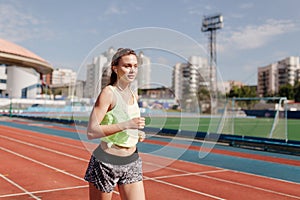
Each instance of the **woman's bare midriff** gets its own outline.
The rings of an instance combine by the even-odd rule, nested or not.
[[[101,144],[100,144],[102,149],[107,153],[114,155],[123,157],[132,155],[136,150],[136,146],[132,147],[123,147],[115,145],[113,145],[110,147],[109,148],[106,142],[101,142]]]

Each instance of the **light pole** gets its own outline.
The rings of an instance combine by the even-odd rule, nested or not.
[[[11,119],[12,115],[12,91],[13,90],[9,89],[9,95],[10,101],[9,112],[9,116]]]
[[[11,119],[12,116],[12,97],[10,97],[10,102],[9,115]]]
[[[210,90],[212,99],[211,103],[215,105],[211,105],[211,112],[212,114],[216,114],[217,102],[217,94],[218,90],[217,81],[217,71],[216,44],[216,32],[217,30],[222,28],[223,26],[223,16],[220,14],[215,14],[217,15],[206,16],[203,18],[201,31],[204,32],[209,32],[209,48],[210,54],[209,67],[210,67],[209,71],[210,85]],[[215,102],[213,101],[216,100]]]

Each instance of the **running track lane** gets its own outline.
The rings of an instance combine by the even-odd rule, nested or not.
[[[50,136],[29,131],[25,133],[19,129],[9,130],[12,128],[4,127],[0,127],[1,138],[0,142],[2,151],[7,153],[1,153],[1,160],[13,160],[0,166],[2,177],[1,182],[12,184],[6,179],[14,177],[14,180],[23,181],[27,188],[26,191],[37,191],[35,184],[38,181],[44,183],[37,186],[41,187],[50,188],[50,192],[46,193],[45,197],[50,199],[49,193],[60,193],[52,191],[58,186],[71,189],[70,193],[75,194],[81,189],[86,192],[78,192],[81,194],[87,193],[86,185],[79,186],[76,190],[74,186],[77,180],[81,181],[78,175],[83,173],[88,158],[90,153],[84,152],[84,149],[78,150],[78,147],[82,146],[79,141],[71,140],[64,138]],[[158,197],[164,197],[164,199],[201,199],[205,198],[212,199],[220,199],[224,198],[229,199],[240,198],[242,193],[249,197],[248,192],[258,194],[260,198],[269,199],[273,199],[277,198],[284,199],[297,199],[293,192],[297,195],[299,189],[299,185],[287,182],[288,186],[279,188],[294,188],[294,190],[288,191],[276,191],[278,185],[285,186],[286,182],[241,173],[217,168],[179,161],[175,161],[168,167],[161,166],[152,163],[164,163],[167,158],[162,158],[145,154],[143,154],[144,165],[145,171],[150,171],[145,174],[146,178],[145,183],[146,191],[148,199],[161,199]],[[52,142],[49,147],[39,146],[40,139],[45,144]],[[76,169],[66,167],[72,162]],[[246,180],[253,176],[254,181],[250,183]],[[263,188],[267,185],[271,185],[271,189]],[[156,169],[152,172],[148,169],[152,167]],[[20,177],[20,174],[27,174],[24,178]],[[63,164],[63,160],[67,160],[67,165]],[[224,179],[224,174],[231,179]],[[261,186],[255,186],[255,183],[260,183]],[[15,185],[14,190],[20,189]],[[231,188],[237,189],[230,192]],[[62,190],[65,195],[67,190]],[[257,195],[252,198],[257,200]],[[24,138],[30,137],[29,141]],[[237,182],[241,180],[246,183]],[[78,154],[85,156],[78,157]],[[267,179],[270,182],[263,182]],[[79,167],[79,172],[75,170]],[[39,180],[45,176],[44,180]],[[65,186],[70,179],[70,183]],[[66,153],[66,150],[72,151]],[[70,199],[76,199],[70,196]],[[52,166],[52,168],[46,167],[47,166]],[[9,158],[13,155],[14,158]],[[58,177],[53,175],[58,174]],[[68,148],[64,149],[66,145]],[[43,194],[42,192],[36,194]]]
[[[11,182],[6,181],[6,187],[12,186],[13,190],[1,190],[1,197],[5,199],[5,195],[16,194],[20,194],[15,196],[7,196],[7,199],[24,199],[29,197],[36,199],[64,199],[61,197],[68,197],[70,199],[83,199],[88,195],[86,183],[82,179],[83,170],[82,165],[85,164],[84,157],[77,159],[72,155],[74,157],[70,157],[58,148],[64,148],[63,144],[55,144],[55,138],[47,137],[46,139],[51,139],[53,148],[48,150],[48,147],[36,145],[36,140],[45,139],[42,134],[35,133],[28,136],[37,136],[37,138],[29,138],[35,142],[31,143],[20,138],[21,130],[13,131],[6,127],[6,130],[0,129],[1,135],[0,140],[1,160],[7,161],[1,164],[0,169],[1,174]],[[76,148],[72,148],[73,151],[77,153],[78,149]],[[23,133],[22,137],[26,136],[30,133]],[[64,143],[69,144],[67,139]],[[15,191],[17,187],[20,191]],[[21,194],[25,192],[25,196]]]
[[[161,141],[156,139],[152,140],[153,139],[148,139],[144,141],[144,143],[164,146],[168,145],[168,146],[172,147],[181,148],[205,152],[210,152],[216,154],[234,156],[234,157],[249,158],[257,160],[266,161],[296,166],[300,167],[300,163],[299,160],[294,160],[283,158],[277,157],[273,157],[256,154],[242,152],[234,151],[227,150],[214,148],[215,149],[208,149],[197,146],[191,145],[190,142],[187,146],[187,144],[173,143],[166,141]],[[73,126],[69,126],[65,127],[66,126],[61,126],[45,125],[41,123],[29,123],[28,121],[12,120],[16,123],[20,124],[47,127],[55,130],[64,131],[76,133],[85,134],[84,130],[77,129]]]
[[[188,163],[184,161],[177,161],[166,167],[157,171],[145,173],[147,177],[156,177],[151,179],[157,180],[171,184],[184,186],[192,190],[196,190],[199,192],[207,193],[211,195],[220,197],[226,199],[300,199],[299,194],[300,185],[290,182],[282,181],[275,179],[271,179],[267,177],[258,176],[241,172],[234,171],[202,165],[192,163]],[[149,156],[143,159],[146,164],[154,161],[162,166],[166,163],[166,158],[154,157]],[[159,165],[155,167],[159,168]]]
[[[1,150],[7,153],[3,155],[5,160],[11,159],[9,153],[15,156],[18,158],[12,158],[15,162],[6,162],[6,164],[1,167],[1,171],[3,171],[7,174],[14,174],[12,175],[7,175],[10,179],[16,183],[18,181],[18,185],[22,186],[24,192],[34,198],[46,198],[53,199],[59,196],[55,190],[60,190],[56,188],[76,188],[71,184],[75,184],[75,182],[72,178],[78,179],[80,173],[83,177],[83,172],[76,174],[70,174],[72,171],[76,173],[74,168],[84,169],[86,166],[78,167],[78,161],[85,161],[81,158],[76,159],[76,156],[68,154],[59,150],[63,147],[60,140],[57,146],[55,140],[59,137],[53,137],[51,141],[51,136],[47,135],[47,138],[41,137],[45,135],[28,131],[23,132],[19,130],[12,130],[15,128],[4,128],[6,130],[0,129],[3,133],[0,138],[0,142],[2,145]],[[202,193],[191,192],[183,187],[181,187],[182,192],[175,195],[182,200],[185,196],[191,199],[198,199],[202,197]],[[51,149],[47,147],[38,145],[39,140],[42,140],[42,143],[52,141]],[[173,186],[165,184],[163,184],[165,192],[171,191]],[[20,168],[13,168],[13,170],[7,171],[4,169],[12,169],[11,164],[15,166],[20,165],[29,167],[18,169]],[[27,174],[27,176],[23,178],[21,176],[21,181],[18,180],[19,175]],[[44,197],[42,192],[37,191],[47,191],[46,190],[50,191]],[[74,160],[76,160],[72,167],[65,167],[70,165]],[[64,199],[69,199],[69,198],[68,194],[64,194]],[[48,178],[41,181],[39,180],[41,176]],[[18,196],[23,199],[23,194]],[[77,199],[85,199],[83,198],[78,196]],[[70,199],[74,199],[74,191],[73,195]],[[36,185],[37,181],[39,181],[39,185]],[[85,165],[87,164],[88,160],[86,160]],[[78,151],[76,147],[75,153]],[[36,171],[40,172],[36,175]],[[72,177],[65,176],[63,175],[68,175]],[[151,188],[152,184],[148,187]],[[73,158],[72,160],[67,158]],[[57,178],[54,176],[60,176]],[[18,191],[19,194],[22,191]],[[37,192],[29,192],[31,191],[35,191]],[[1,196],[5,198],[5,195]],[[3,166],[4,170],[2,170]]]

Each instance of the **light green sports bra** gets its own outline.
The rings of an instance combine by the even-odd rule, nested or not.
[[[113,86],[109,86],[110,88],[113,92],[116,98],[116,104],[113,109],[107,112],[104,117],[101,123],[103,125],[115,124],[118,123],[130,120],[131,119],[136,117],[140,117],[140,110],[136,99],[134,94],[132,93],[134,99],[134,103],[131,105],[125,102],[122,97],[118,90],[114,87]],[[113,144],[124,147],[131,147],[135,146],[138,142],[139,137],[138,136],[138,130],[136,129],[126,129],[128,130],[121,131],[109,136],[103,137],[102,136],[101,141],[105,141],[110,148]]]

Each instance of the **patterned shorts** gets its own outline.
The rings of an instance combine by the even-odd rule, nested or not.
[[[106,163],[100,161],[93,155],[92,155],[85,175],[84,179],[89,182],[94,184],[97,189],[108,193],[112,192],[116,185],[129,184],[137,182],[142,181],[143,177],[142,172],[142,161],[140,157],[135,161],[128,164],[122,165],[117,165]]]

